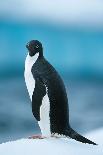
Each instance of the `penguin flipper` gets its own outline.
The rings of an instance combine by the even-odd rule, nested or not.
[[[80,142],[85,143],[96,145],[97,145],[97,144],[86,138],[82,136],[75,131],[71,128],[67,130],[66,130],[65,134],[68,138],[68,136],[73,139],[75,139],[75,140]]]
[[[41,107],[43,97],[46,95],[46,88],[41,79],[40,78],[36,78],[36,81],[34,91],[32,97],[32,112],[34,116],[37,120],[38,121],[40,121],[40,105]]]

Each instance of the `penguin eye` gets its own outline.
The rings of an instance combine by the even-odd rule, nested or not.
[[[39,48],[39,45],[34,46],[37,48]]]

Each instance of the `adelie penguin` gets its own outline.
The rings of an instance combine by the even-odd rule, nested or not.
[[[83,143],[87,143],[95,145],[97,144],[88,139],[82,136],[72,129],[69,123],[69,115],[68,100],[66,90],[63,82],[60,76],[53,66],[44,58],[43,53],[43,48],[41,43],[37,40],[31,40],[26,46],[28,50],[28,54],[26,58],[25,65],[25,71],[24,76],[25,74],[25,80],[28,91],[32,104],[32,112],[37,121],[40,127],[42,135],[42,137],[66,137],[74,139]]]

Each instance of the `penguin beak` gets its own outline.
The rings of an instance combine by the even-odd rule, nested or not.
[[[28,45],[26,45],[26,48],[28,48]]]
[[[29,48],[29,44],[27,42],[26,48],[28,49]]]

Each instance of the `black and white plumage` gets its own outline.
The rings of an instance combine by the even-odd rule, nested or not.
[[[39,125],[42,133],[42,136],[48,137],[52,136],[61,137],[69,137],[78,141],[85,143],[93,144],[95,145],[97,144],[80,135],[71,128],[69,122],[69,115],[68,100],[66,90],[63,82],[61,78],[58,73],[52,65],[44,58],[43,53],[43,49],[42,45],[39,41],[35,40],[31,40],[26,46],[29,52],[28,53],[25,63],[25,80],[26,84],[29,94],[32,104],[32,111],[34,116],[38,122]]]

